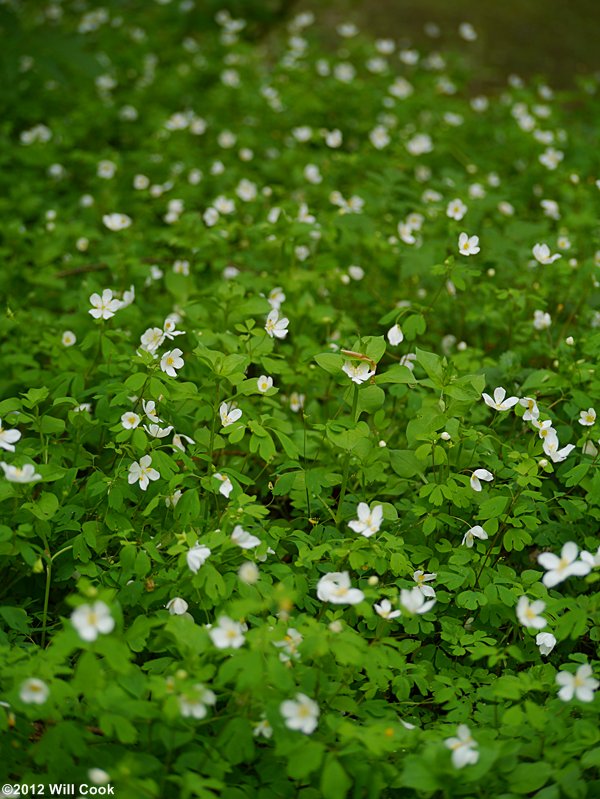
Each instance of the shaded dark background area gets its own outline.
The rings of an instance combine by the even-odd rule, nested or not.
[[[332,54],[344,44],[335,30],[340,22],[354,22],[369,35],[393,38],[401,48],[415,46],[427,52],[460,52],[469,68],[471,89],[475,92],[502,87],[511,73],[527,78],[544,77],[553,88],[572,88],[580,75],[600,75],[600,0],[197,0],[188,12],[181,14],[178,0],[166,5],[152,0],[94,0],[86,6],[75,0],[66,0],[61,4],[70,23],[65,25],[45,14],[46,4],[33,2],[15,6],[0,3],[0,117],[17,121],[38,118],[37,100],[46,81],[56,82],[64,93],[80,92],[83,78],[91,81],[106,68],[100,65],[90,38],[77,33],[77,23],[86,8],[101,6],[130,25],[137,24],[169,39],[199,34],[220,35],[214,15],[226,8],[233,17],[247,20],[243,37],[269,45],[287,36],[285,26],[295,14],[309,10],[317,16],[314,30]],[[476,41],[466,43],[457,32],[462,21],[472,23],[478,35]],[[35,70],[24,74],[20,68],[22,56],[35,57]],[[428,22],[439,26],[440,36],[433,38],[425,32]]]
[[[316,14],[319,27],[325,35],[334,33],[336,24],[342,21],[353,21],[363,29],[377,36],[394,38],[400,43],[418,46],[427,44],[427,49],[454,50],[459,49],[466,52],[482,84],[496,84],[511,73],[526,77],[547,76],[551,85],[558,87],[572,86],[578,75],[600,73],[600,0],[323,0],[313,3],[302,1],[290,4],[289,12],[311,10]],[[470,21],[479,35],[476,41],[467,43],[458,34],[459,24]],[[440,29],[440,37],[432,39],[424,31],[426,23],[436,23]]]

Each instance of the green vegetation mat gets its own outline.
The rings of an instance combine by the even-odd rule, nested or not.
[[[371,39],[347,22],[328,32],[329,50],[305,12],[266,32],[278,9],[247,2],[245,20],[209,2],[1,4],[0,24],[6,37],[2,52],[0,339],[0,772],[4,795],[114,795],[123,799],[198,797],[202,799],[518,799],[596,799],[600,795],[599,660],[600,380],[599,81],[588,77],[562,92],[513,77],[503,89],[477,96],[463,54],[405,47],[390,39]],[[468,23],[459,32],[466,53],[478,34]]]

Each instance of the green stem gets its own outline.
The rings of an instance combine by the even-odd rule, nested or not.
[[[40,530],[40,537],[42,538],[44,545],[44,555],[47,559],[46,570],[46,578],[44,602],[42,620],[42,627],[41,648],[45,648],[46,638],[48,613],[50,588],[51,584],[52,568],[52,560],[46,535]]]
[[[207,475],[210,471],[212,466],[214,445],[214,441],[216,432],[215,427],[217,415],[219,411],[220,380],[218,380],[216,384],[215,395],[215,401],[213,409],[209,446],[207,469]]]
[[[336,523],[339,527],[341,521],[343,502],[346,493],[351,455],[350,451],[348,451],[344,460],[342,480],[338,502],[338,505],[336,517]],[[359,389],[357,383],[354,386],[354,391],[351,417],[354,424],[356,421],[356,414],[358,402],[358,393]]]

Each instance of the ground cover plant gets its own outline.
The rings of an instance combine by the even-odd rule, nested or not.
[[[557,94],[541,81],[512,80],[487,96],[473,95],[462,54],[427,52],[364,36],[349,23],[339,26],[335,51],[324,49],[309,11],[263,37],[277,8],[184,3],[134,5],[83,3],[3,4],[0,25],[11,34],[4,56],[3,189],[0,440],[0,774],[10,794],[63,782],[125,797],[355,799],[399,796],[582,799],[600,796],[600,731],[598,726],[600,513],[599,437],[600,265],[597,80]],[[477,34],[467,23],[461,29],[465,50]]]

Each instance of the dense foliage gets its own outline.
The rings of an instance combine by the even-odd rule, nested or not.
[[[488,97],[472,96],[462,59],[371,40],[344,24],[335,53],[324,51],[307,13],[259,44],[264,14],[245,21],[197,2],[144,4],[136,11],[84,3],[3,5],[2,26],[14,33],[3,57],[11,108],[1,123],[3,214],[0,336],[2,342],[0,520],[0,774],[7,784],[111,784],[119,797],[285,798],[516,797],[591,799],[600,795],[598,705],[600,475],[596,415],[600,390],[597,84],[591,80],[565,95],[512,78],[508,87]],[[465,49],[476,33],[464,25]]]

